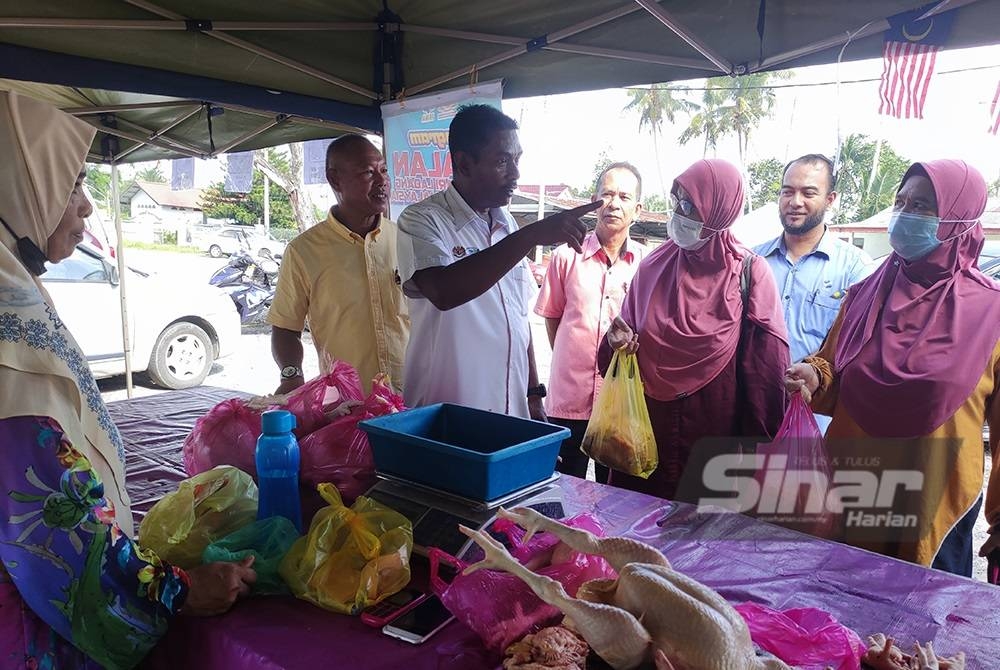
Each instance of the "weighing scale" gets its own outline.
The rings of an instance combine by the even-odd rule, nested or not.
[[[388,474],[377,472],[378,481],[365,495],[378,501],[407,517],[413,525],[414,553],[427,557],[429,547],[437,547],[455,557],[462,558],[473,542],[458,530],[459,524],[475,529],[484,529],[498,540],[508,545],[506,534],[492,533],[489,529],[495,519],[498,508],[529,507],[548,517],[558,519],[565,516],[561,490],[555,483],[559,476],[558,471],[549,478],[527,486],[492,501],[477,501]]]

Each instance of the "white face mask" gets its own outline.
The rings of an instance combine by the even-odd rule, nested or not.
[[[669,237],[681,248],[687,250],[696,250],[702,247],[708,240],[708,238],[702,239],[701,236],[704,225],[702,222],[695,221],[675,212],[667,225],[667,232]]]

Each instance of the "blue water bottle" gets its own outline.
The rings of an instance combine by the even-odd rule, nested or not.
[[[300,464],[300,455],[298,443],[292,431],[296,426],[295,416],[286,410],[273,410],[262,413],[262,433],[257,441],[255,459],[258,477],[259,495],[258,520],[282,515],[290,520],[301,534],[301,510],[298,480]]]

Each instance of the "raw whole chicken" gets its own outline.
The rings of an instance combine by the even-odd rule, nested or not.
[[[527,531],[525,542],[537,531],[549,531],[574,551],[603,557],[618,573],[618,579],[593,580],[582,585],[575,598],[570,597],[559,582],[534,573],[516,561],[501,544],[484,532],[461,527],[462,532],[476,542],[486,554],[483,560],[466,568],[466,573],[485,568],[504,570],[522,579],[543,601],[560,609],[565,615],[564,625],[578,632],[596,653],[616,670],[629,670],[654,660],[657,667],[678,670],[790,670],[789,666],[775,658],[765,659],[757,657],[746,622],[717,592],[673,569],[662,553],[647,544],[627,538],[599,538],[586,531],[570,528],[526,507],[510,511],[500,509],[498,516],[515,522]]]

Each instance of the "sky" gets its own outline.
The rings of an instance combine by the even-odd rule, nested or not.
[[[1000,177],[1000,137],[987,134],[990,104],[1000,81],[1000,45],[940,52],[921,120],[898,120],[878,115],[878,88],[882,70],[882,59],[858,61],[796,69],[792,78],[777,83],[797,86],[777,89],[773,115],[752,135],[747,162],[773,157],[784,162],[801,154],[817,152],[833,155],[839,140],[859,131],[874,138],[880,134],[900,155],[909,159],[962,158],[979,168],[989,182]],[[676,141],[689,119],[682,114],[673,127],[664,126],[658,162],[648,129],[638,130],[638,112],[622,110],[630,100],[624,88],[599,91],[503,101],[504,111],[520,122],[523,154],[520,166],[522,184],[565,183],[578,188],[589,183],[595,162],[604,149],[613,160],[629,160],[643,173],[645,193],[659,192],[658,170],[662,170],[667,191],[673,178],[702,155],[702,144],[696,140],[683,147]],[[739,162],[735,138],[720,142],[716,156]],[[704,79],[674,84],[701,87]],[[861,83],[848,83],[862,79],[874,80]],[[948,73],[969,68],[983,69]]]
[[[776,89],[774,112],[751,137],[747,162],[773,157],[783,162],[806,153],[835,154],[839,139],[856,132],[883,137],[900,155],[909,159],[963,158],[980,169],[989,183],[1000,177],[1000,137],[987,134],[990,104],[1000,81],[1000,45],[970,49],[939,52],[922,120],[898,120],[878,115],[878,89],[882,68],[881,58],[795,69],[791,78],[777,83],[794,86]],[[588,186],[594,165],[603,151],[613,160],[626,160],[635,164],[644,176],[644,194],[660,193],[660,173],[666,192],[675,176],[703,155],[698,139],[683,147],[676,139],[689,122],[683,114],[672,127],[665,125],[659,148],[659,160],[648,130],[639,131],[637,111],[622,111],[630,99],[624,88],[550,96],[503,100],[503,110],[521,124],[520,138],[524,153],[520,164],[521,184],[566,184],[576,187]],[[195,185],[202,188],[224,176],[224,161],[197,161]],[[314,203],[323,209],[333,203],[327,185],[308,187]],[[715,156],[738,162],[738,151],[734,137],[721,141]],[[705,80],[692,80],[674,85],[702,86]],[[160,167],[169,178],[170,162],[162,161]]]

